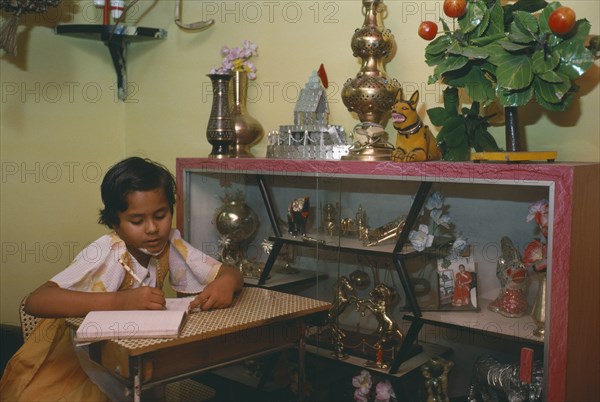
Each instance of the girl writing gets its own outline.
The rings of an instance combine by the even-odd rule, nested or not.
[[[94,400],[123,399],[122,387],[104,379],[92,362],[77,355],[63,317],[83,316],[93,310],[124,310],[163,309],[166,301],[162,287],[168,273],[170,285],[179,294],[188,295],[197,294],[188,308],[211,309],[229,307],[235,294],[243,287],[241,271],[225,265],[196,249],[182,239],[178,231],[171,229],[176,187],[173,177],[163,166],[146,159],[131,157],[116,164],[106,173],[101,186],[101,194],[104,207],[101,211],[99,222],[113,230],[82,250],[71,265],[29,295],[24,308],[27,313],[44,319],[8,364],[0,384],[1,400]]]

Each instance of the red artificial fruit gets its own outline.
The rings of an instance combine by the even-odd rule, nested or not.
[[[463,16],[466,12],[467,2],[466,0],[445,0],[443,7],[444,12],[448,17],[455,18],[459,18]]]
[[[548,25],[550,29],[554,34],[559,35],[564,35],[568,34],[572,30],[575,25],[576,21],[576,15],[574,11],[569,7],[561,6],[551,13],[548,20]]]
[[[434,39],[438,31],[438,27],[436,23],[432,21],[423,21],[419,26],[418,31],[418,35],[422,38],[428,41],[430,41]]]

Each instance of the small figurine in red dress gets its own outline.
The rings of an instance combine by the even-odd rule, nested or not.
[[[466,306],[470,305],[470,295],[472,280],[472,275],[466,271],[464,264],[459,264],[459,272],[456,273],[455,278],[455,285],[452,303],[452,305],[457,306]]]

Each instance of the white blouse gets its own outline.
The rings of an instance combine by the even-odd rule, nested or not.
[[[125,243],[115,232],[103,236],[86,247],[77,255],[72,264],[51,279],[62,288],[81,291],[118,291],[127,273],[118,260],[130,261],[130,267],[145,286],[156,286],[156,273],[159,263],[157,258],[151,257],[148,268],[141,265],[127,250]],[[174,229],[170,232],[169,253],[169,279],[171,286],[175,291],[183,293],[200,293],[206,285],[214,280],[221,266],[221,262],[197,249],[182,239],[178,230]],[[134,288],[142,285],[138,283],[134,283]]]

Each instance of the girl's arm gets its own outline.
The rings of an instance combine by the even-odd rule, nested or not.
[[[215,308],[224,308],[230,306],[233,301],[234,294],[243,288],[243,277],[241,272],[236,268],[223,264],[220,268],[218,273],[214,280],[206,286],[202,292],[190,303],[190,309],[199,307],[203,310],[207,310]]]
[[[164,291],[151,287],[143,287],[115,292],[84,292],[60,288],[56,283],[49,281],[42,285],[29,295],[24,308],[26,313],[38,317],[53,318],[85,316],[89,312],[95,310],[142,310],[146,309],[155,310],[163,309],[165,305]]]

